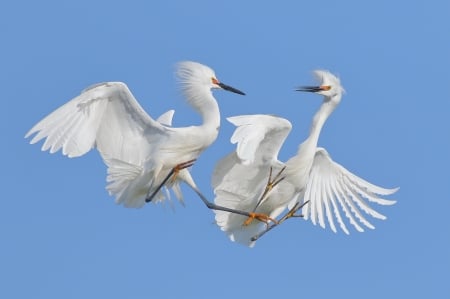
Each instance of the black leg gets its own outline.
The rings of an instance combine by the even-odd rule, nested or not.
[[[269,220],[270,221],[274,222],[277,221],[273,219],[264,214],[243,211],[221,206],[215,204],[210,202],[200,191],[198,188],[192,187],[193,189],[198,195],[207,207],[208,208],[214,210],[219,210],[236,214],[253,218],[258,220],[267,224]]]
[[[189,167],[193,165],[196,160],[194,159],[177,165],[173,168],[171,170],[167,176],[166,176],[162,182],[151,194],[146,197],[145,202],[147,203],[152,201],[155,196],[167,182],[173,175],[181,170]]]
[[[201,193],[199,189],[195,187],[192,187],[193,189],[198,195],[204,203],[209,209],[216,210],[220,210],[253,218],[266,223],[266,224],[270,221],[276,221],[264,214],[243,211],[229,208],[217,205],[208,201],[205,196]],[[196,159],[179,164],[173,168],[171,170],[161,183],[150,195],[146,197],[145,201],[148,202],[152,201],[152,200],[160,189],[166,184],[168,180],[181,170],[189,167],[193,165]]]

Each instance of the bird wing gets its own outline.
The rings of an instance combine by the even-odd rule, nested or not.
[[[233,151],[222,159],[217,163],[212,176],[212,183],[214,190],[215,198],[214,200],[215,204],[238,210],[247,211],[253,211],[257,204],[267,181],[268,170],[269,166],[263,169],[249,165],[242,164],[236,152]],[[215,210],[215,219],[218,226],[229,236],[231,240],[250,246],[255,245],[249,239],[261,231],[265,228],[264,222],[254,221],[248,226],[243,227],[243,223],[246,221],[247,217],[219,210]]]
[[[310,177],[304,192],[304,202],[309,201],[304,207],[302,211],[305,219],[311,218],[313,224],[319,223],[321,227],[325,228],[325,216],[331,228],[336,233],[335,218],[342,229],[346,234],[350,234],[341,216],[340,210],[344,211],[345,216],[348,218],[350,223],[360,232],[365,230],[358,224],[361,223],[367,227],[373,229],[374,227],[364,216],[362,211],[378,219],[386,219],[385,216],[377,212],[368,205],[368,201],[383,205],[393,205],[396,201],[384,199],[378,196],[390,195],[396,192],[399,188],[387,189],[372,184],[353,174],[337,163],[333,161],[325,149],[319,147],[316,152],[310,173]]]
[[[237,181],[243,186],[240,176],[249,173],[250,169],[255,169],[250,173],[254,173],[253,180],[262,177],[267,177],[270,166],[277,166],[271,164],[279,164],[277,157],[279,150],[290,131],[292,126],[290,122],[283,118],[267,115],[243,115],[226,118],[237,127],[230,139],[233,144],[237,143],[236,150],[219,161],[216,166],[212,178],[213,189],[219,187],[228,189],[233,188]],[[261,176],[259,167],[266,170]],[[254,193],[254,189],[248,190],[248,192]]]
[[[258,164],[268,163],[271,161],[276,160],[281,147],[292,127],[291,123],[287,119],[269,115],[243,115],[226,118],[229,121],[237,127],[231,138],[231,143],[237,144],[236,152],[242,163],[247,165],[255,163]]]
[[[173,115],[174,115],[175,110],[169,110],[159,116],[156,120],[158,122],[162,124],[163,125],[170,127],[172,126]]]
[[[237,145],[235,150],[223,158],[217,163],[213,173],[212,180],[215,196],[215,204],[243,211],[254,211],[265,187],[271,166],[275,175],[284,165],[276,159],[281,146],[291,129],[290,122],[282,118],[266,115],[243,115],[227,118],[230,122],[237,126],[235,131],[231,138],[231,142]],[[265,229],[265,224],[254,220],[250,225],[243,227],[246,217],[223,211],[216,211],[216,222],[228,235],[231,240],[251,246],[255,245],[250,238]],[[264,205],[258,208],[257,212],[269,214],[279,214],[283,208],[274,208]]]
[[[60,150],[69,157],[76,157],[84,154],[94,147],[98,149],[104,159],[114,159],[137,165],[142,163],[152,151],[152,141],[166,134],[169,128],[152,119],[141,107],[125,84],[121,82],[108,82],[95,85],[86,89],[78,96],[56,110],[38,123],[26,134],[26,138],[37,132],[30,143],[36,143],[42,139],[46,139],[42,147],[43,151],[49,150],[51,154]],[[163,116],[163,123],[171,119],[170,111],[168,116]]]

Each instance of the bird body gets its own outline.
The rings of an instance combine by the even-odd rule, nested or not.
[[[263,203],[257,205],[268,179],[269,168],[272,167],[273,173],[277,173],[284,167],[284,163],[278,160],[278,153],[292,126],[288,120],[270,115],[243,115],[226,118],[237,127],[230,141],[237,144],[236,150],[220,160],[215,167],[212,179],[212,185],[214,189],[216,204],[247,211],[252,211],[268,215],[272,218],[278,217],[292,199],[292,195],[295,191],[293,185],[287,183],[285,188],[275,187],[280,196],[272,196],[274,190],[265,198]],[[216,211],[216,223],[230,236],[231,240],[253,246],[254,242],[250,242],[250,238],[265,228],[267,224],[257,221],[253,221],[247,226],[242,226],[247,217],[240,215],[218,211]]]
[[[350,234],[340,212],[343,211],[349,222],[360,232],[364,231],[360,223],[369,228],[375,228],[363,215],[362,211],[378,219],[385,219],[385,217],[371,208],[366,201],[374,202],[383,205],[390,205],[396,202],[384,199],[379,195],[390,195],[398,189],[387,189],[376,186],[356,176],[337,163],[333,161],[325,149],[317,146],[321,130],[326,120],[340,102],[344,91],[338,78],[327,71],[314,71],[321,83],[318,87],[304,87],[298,90],[318,93],[324,96],[323,103],[313,118],[309,136],[299,147],[297,153],[285,163],[278,161],[278,152],[290,130],[284,124],[290,123],[282,118],[266,115],[248,115],[228,118],[237,127],[231,141],[237,144],[236,150],[218,162],[213,175],[213,186],[215,194],[215,202],[237,209],[254,209],[261,213],[266,213],[275,219],[287,210],[292,211],[295,207],[302,206],[302,213],[305,219],[310,219],[314,224],[319,223],[321,227],[326,228],[326,219],[331,229],[336,232],[335,219],[344,232]],[[232,240],[251,246],[255,246],[254,237],[266,231],[267,227],[263,224],[254,221],[247,225],[245,217],[216,210],[216,222],[228,235]],[[261,196],[271,180],[272,173],[282,175],[282,180],[268,192],[266,196]],[[236,123],[234,119],[246,120]],[[272,159],[263,159],[269,155]],[[241,138],[234,138],[237,134]]]
[[[297,154],[289,159],[286,163],[286,180],[296,186],[298,192],[302,191],[304,187],[308,183],[310,170],[313,165],[314,159],[321,130],[326,120],[331,114],[337,106],[340,101],[341,93],[339,93],[334,96],[333,100],[325,101],[320,107],[313,118],[309,136],[299,146]]]
[[[218,105],[210,89],[224,89],[237,93],[243,93],[218,81],[213,70],[206,66],[195,62],[186,61],[179,64],[177,73],[184,93],[189,104],[201,115],[203,123],[197,126],[177,128],[171,127],[174,110],[170,110],[155,120],[147,114],[134,97],[124,82],[109,82],[97,84],[87,88],[78,96],[59,108],[39,122],[24,137],[37,133],[30,143],[45,139],[42,150],[48,150],[52,153],[62,150],[63,154],[69,157],[79,157],[93,148],[97,149],[108,167],[107,190],[116,197],[116,202],[127,207],[142,207],[148,195],[156,191],[155,202],[169,198],[168,192],[165,194],[158,189],[173,168],[182,163],[196,159],[217,137],[220,124],[220,114]],[[188,170],[182,168],[176,177],[165,184],[173,189],[177,198],[181,201],[182,195],[178,185],[182,180],[196,190],[198,190]]]

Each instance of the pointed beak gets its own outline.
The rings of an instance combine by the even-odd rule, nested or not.
[[[223,83],[219,82],[215,83],[223,89],[237,94],[244,95],[245,95],[245,93],[237,89]]]
[[[332,88],[328,85],[324,85],[320,86],[302,86],[297,88],[296,91],[309,92],[314,92],[314,93],[322,91],[327,91],[331,89]]]

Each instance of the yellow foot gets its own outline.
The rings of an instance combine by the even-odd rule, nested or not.
[[[259,213],[251,212],[249,217],[244,221],[243,226],[247,226],[251,224],[253,220],[257,220],[263,222],[267,225],[269,225],[269,222],[272,222],[276,224],[279,222],[265,214]]]
[[[280,224],[286,220],[290,218],[296,217],[300,218],[305,217],[301,214],[296,214],[299,210],[303,208],[305,205],[309,203],[309,200],[305,202],[301,204],[302,203],[297,202],[294,206],[294,207],[289,210],[283,217],[281,217],[277,224]]]
[[[190,167],[195,163],[196,159],[194,159],[183,163],[181,163],[175,166],[172,170],[171,179],[170,178],[171,183],[175,182],[176,179],[180,171],[186,168]]]

